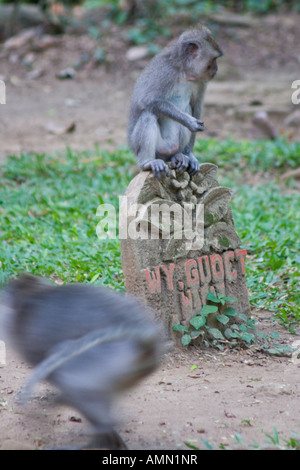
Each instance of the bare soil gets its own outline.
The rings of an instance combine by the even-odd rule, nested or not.
[[[204,441],[209,442],[215,450],[221,445],[231,448],[250,448],[255,441],[264,448],[275,448],[265,434],[272,434],[274,425],[283,441],[290,438],[292,431],[300,432],[300,415],[299,360],[288,357],[271,357],[257,349],[235,351],[197,350],[192,348],[188,350],[174,350],[166,355],[159,369],[138,386],[121,398],[116,408],[116,415],[119,431],[130,449],[162,450],[187,449],[186,441],[202,449],[206,448]],[[8,155],[23,152],[62,152],[67,146],[81,150],[93,150],[96,144],[101,149],[115,150],[126,144],[127,115],[131,91],[136,78],[148,59],[129,61],[126,57],[128,46],[117,28],[112,38],[108,38],[106,44],[109,63],[96,67],[89,61],[77,70],[74,78],[62,80],[55,75],[66,67],[74,66],[84,54],[90,54],[98,44],[88,35],[60,35],[58,44],[45,48],[33,48],[27,44],[19,48],[0,51],[1,61],[0,78],[5,80],[7,89],[7,105],[0,105],[0,154],[3,162]],[[299,140],[299,126],[288,126],[284,120],[297,109],[291,102],[291,83],[300,77],[299,67],[300,57],[297,45],[300,41],[299,15],[267,17],[246,28],[220,26],[216,32],[226,54],[220,63],[219,76],[208,87],[205,115],[206,135],[221,138],[233,137],[247,139],[266,137],[264,131],[253,124],[252,117],[257,110],[267,110],[272,126],[289,139]],[[87,424],[77,412],[61,405],[52,406],[57,392],[47,384],[41,384],[30,403],[22,408],[15,401],[18,390],[32,371],[11,349],[6,350],[6,364],[0,364],[0,449],[40,449],[71,444],[80,445],[87,441]],[[259,321],[258,330],[268,333],[279,330],[281,343],[290,346],[299,338],[273,322],[268,312],[252,312]],[[34,78],[28,73],[43,70],[40,78]],[[243,443],[236,444],[235,433],[242,435]],[[173,33],[182,30],[177,25]]]

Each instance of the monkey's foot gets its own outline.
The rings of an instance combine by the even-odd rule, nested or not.
[[[169,175],[170,172],[168,167],[162,159],[156,159],[150,161],[143,165],[142,169],[145,170],[151,170],[154,176],[159,179],[168,175]]]
[[[198,160],[192,155],[190,155],[189,158],[189,165],[187,169],[187,172],[192,176],[199,172],[200,168],[200,166]]]
[[[98,449],[105,450],[128,450],[128,448],[119,434],[115,430],[107,433],[96,434],[90,442],[86,445],[80,445],[78,446],[70,445],[55,447],[47,447],[43,450],[53,450],[57,451],[62,450],[100,450]]]
[[[126,445],[120,435],[115,431],[111,431],[106,433],[96,434],[91,441],[85,448],[87,450],[97,449],[118,450],[124,450],[128,449]]]
[[[175,169],[177,173],[178,172],[184,171],[188,168],[189,164],[189,158],[188,156],[183,154],[184,153],[176,153],[171,159],[171,167]]]

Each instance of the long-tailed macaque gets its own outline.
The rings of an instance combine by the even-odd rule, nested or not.
[[[133,93],[129,116],[128,137],[130,147],[136,156],[139,165],[142,170],[151,170],[156,177],[160,178],[170,173],[166,162],[171,162],[171,167],[179,171],[186,170],[192,175],[199,171],[199,164],[192,152],[194,144],[196,132],[204,130],[204,123],[200,120],[206,86],[208,81],[214,77],[217,71],[217,60],[223,53],[207,28],[203,26],[196,30],[190,30],[182,34],[179,39],[151,60],[137,81]]]
[[[111,407],[117,394],[133,385],[157,367],[164,342],[163,336],[154,322],[137,300],[99,287],[83,284],[55,285],[41,278],[29,274],[25,274],[8,284],[3,292],[0,307],[0,317],[2,329],[15,347],[28,362],[36,367],[22,395],[28,399],[33,387],[38,381],[46,379],[60,390],[62,399],[66,404],[77,409],[92,425],[95,434],[89,447],[115,449],[127,448],[114,428],[111,413]]]

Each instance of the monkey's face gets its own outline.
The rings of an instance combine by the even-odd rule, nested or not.
[[[208,78],[208,80],[211,80],[216,74],[218,69],[217,62],[217,58],[211,59],[208,63],[206,70],[206,74]]]
[[[207,82],[212,79],[213,79],[217,72],[218,68],[217,63],[217,59],[223,55],[222,51],[211,36],[205,36],[205,38],[202,37],[201,40],[185,43],[185,56],[186,60],[185,65],[185,69],[186,79],[189,81],[200,81]]]

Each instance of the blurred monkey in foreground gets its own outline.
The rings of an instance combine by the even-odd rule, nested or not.
[[[126,448],[124,442],[114,429],[111,413],[111,406],[117,394],[133,385],[157,367],[162,350],[162,336],[144,308],[135,299],[95,286],[80,284],[57,286],[41,278],[28,274],[24,274],[18,279],[10,282],[4,290],[0,307],[0,320],[7,337],[27,361],[36,367],[23,393],[28,400],[33,387],[38,381],[46,379],[60,390],[63,401],[68,405],[77,409],[91,423],[94,433],[93,439],[89,447],[98,448],[119,449]]]
[[[128,128],[128,139],[130,147],[136,156],[139,165],[142,170],[151,170],[156,177],[160,178],[170,173],[166,162],[171,162],[171,166],[178,171],[186,170],[192,175],[199,171],[199,164],[192,152],[194,144],[196,132],[204,130],[204,123],[200,120],[206,86],[208,81],[214,77],[217,71],[217,60],[223,53],[207,28],[203,26],[198,29],[186,31],[172,44],[151,60],[137,81],[133,92],[130,110]]]

